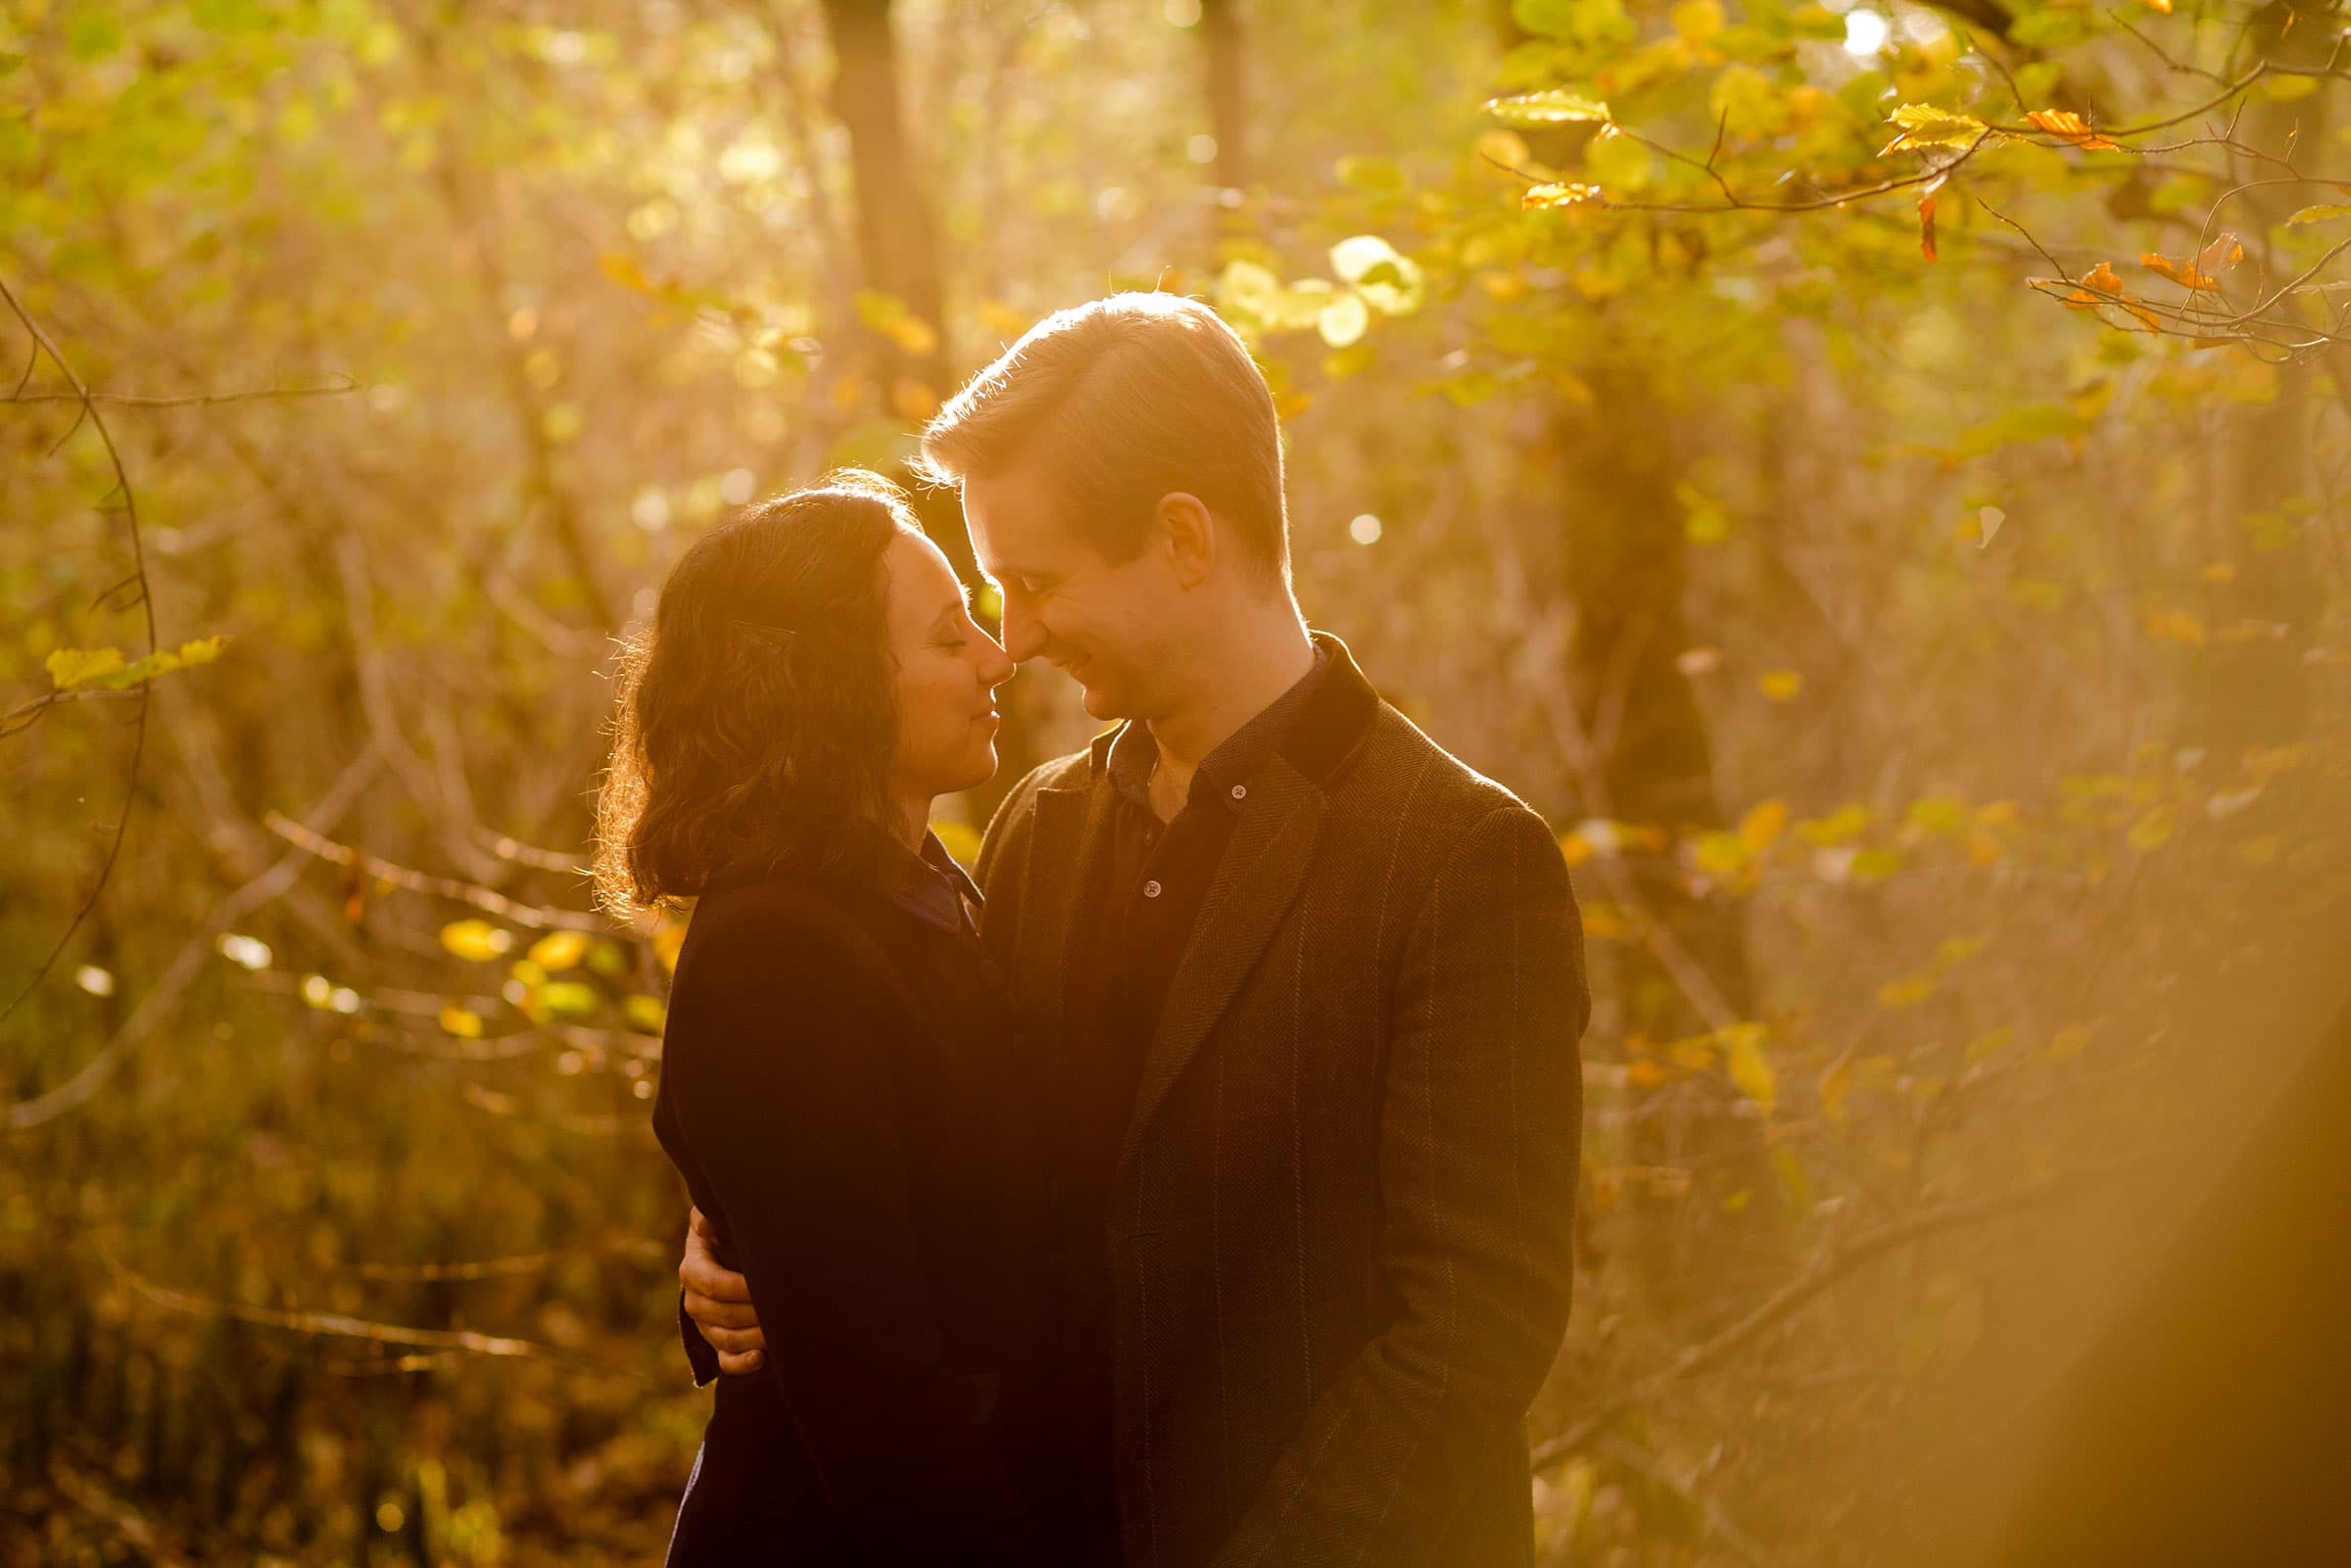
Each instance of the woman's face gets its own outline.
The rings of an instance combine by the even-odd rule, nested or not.
[[[895,688],[898,729],[891,769],[892,791],[902,800],[924,799],[972,787],[991,778],[997,764],[992,740],[1000,722],[993,699],[993,689],[1011,677],[1015,668],[1005,651],[971,619],[963,590],[942,552],[922,535],[900,531],[884,553],[888,632],[898,673]]]

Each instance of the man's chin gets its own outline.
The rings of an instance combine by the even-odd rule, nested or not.
[[[1081,686],[1081,700],[1083,708],[1090,717],[1102,721],[1117,721],[1127,717],[1125,706],[1110,689],[1089,685]]]

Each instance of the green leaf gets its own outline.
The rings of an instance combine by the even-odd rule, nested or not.
[[[2351,205],[2321,205],[2300,209],[2285,220],[2288,226],[2308,224],[2351,215]]]
[[[1562,38],[1571,36],[1575,30],[1578,9],[1577,0],[1513,0],[1511,10],[1511,20],[1522,31],[1539,36]]]
[[[1584,162],[1595,182],[1608,190],[1628,193],[1644,189],[1652,179],[1655,164],[1650,150],[1629,136],[1605,133],[1589,142],[1584,153]]]
[[[227,640],[224,634],[187,641],[175,649],[162,650],[132,662],[104,679],[103,684],[111,689],[125,689],[164,674],[213,661],[218,657]]]
[[[1773,132],[1785,119],[1786,103],[1771,78],[1749,65],[1729,65],[1717,75],[1708,92],[1708,115],[1734,135],[1761,135]]]
[[[1486,106],[1489,113],[1511,125],[1524,127],[1542,127],[1572,123],[1605,123],[1610,120],[1610,112],[1605,103],[1562,89],[1556,88],[1493,99]]]

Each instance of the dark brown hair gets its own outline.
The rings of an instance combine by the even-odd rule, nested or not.
[[[894,664],[888,641],[883,554],[899,530],[918,530],[899,491],[879,476],[851,469],[792,495],[754,504],[696,542],[675,564],[661,591],[652,623],[628,639],[620,668],[612,757],[599,795],[595,882],[603,907],[621,915],[698,896],[722,871],[819,866],[836,857],[854,824],[888,820],[888,770],[895,738]]]
[[[1203,304],[1172,294],[1124,293],[1057,312],[1036,324],[940,409],[924,432],[922,465],[929,477],[944,483],[993,475],[1023,457],[1038,457],[1070,520],[1087,531],[1106,559],[1128,561],[1142,548],[1155,505],[1162,495],[1187,491],[1234,528],[1245,553],[1272,579],[1287,583],[1289,564],[1280,434],[1270,388],[1238,335]]]

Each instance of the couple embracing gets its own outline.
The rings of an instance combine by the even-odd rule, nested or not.
[[[754,507],[696,542],[676,566],[624,673],[613,763],[600,805],[603,889],[617,907],[694,901],[675,974],[654,1126],[698,1210],[683,1265],[686,1351],[717,1401],[674,1529],[671,1563],[1017,1564],[1047,1568],[1524,1564],[1532,1555],[1526,1415],[1569,1311],[1586,990],[1578,916],[1555,836],[1517,798],[1452,758],[1379,698],[1338,639],[1307,631],[1291,594],[1280,440],[1270,391],[1241,342],[1204,306],[1166,295],[1121,295],[1048,317],[957,395],[925,431],[925,466],[959,489],[977,559],[1002,590],[1002,645],[974,623],[955,574],[886,482],[854,473]],[[1112,731],[1019,782],[989,824],[973,881],[926,831],[933,799],[991,777],[995,689],[1030,657],[1064,669]]]

